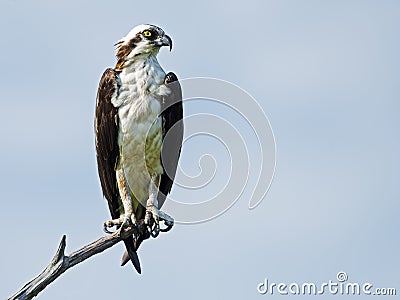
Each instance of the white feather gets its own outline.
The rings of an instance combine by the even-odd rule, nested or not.
[[[151,176],[162,174],[163,170],[160,159],[160,153],[162,145],[162,122],[159,116],[161,109],[160,97],[166,95],[170,92],[164,84],[165,73],[156,59],[155,55],[137,57],[130,65],[122,70],[120,74],[120,88],[118,96],[114,98],[112,102],[114,106],[118,107],[119,125],[119,134],[120,160],[118,168],[123,170],[134,197],[144,205],[148,197],[148,190],[151,180]],[[146,137],[148,137],[147,142],[146,146]]]

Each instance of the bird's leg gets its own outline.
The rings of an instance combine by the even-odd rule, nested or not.
[[[174,223],[174,219],[167,214],[163,212],[158,209],[158,199],[157,201],[158,188],[160,181],[160,175],[156,175],[152,177],[149,187],[149,197],[147,201],[146,206],[145,224],[150,227],[150,233],[153,237],[157,237],[160,231],[160,227],[159,224],[160,220],[164,221],[167,226],[167,229],[161,229],[161,231],[167,231],[171,229]],[[154,227],[152,226],[154,222]]]
[[[123,170],[120,169],[116,171],[118,187],[124,210],[124,214],[117,219],[109,220],[104,223],[104,230],[109,234],[108,228],[115,226],[126,226],[131,224],[136,225],[135,213],[133,213],[133,209],[131,196],[127,184]]]

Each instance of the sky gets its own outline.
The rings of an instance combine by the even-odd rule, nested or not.
[[[183,203],[199,203],[219,193],[220,199],[235,199],[237,195],[223,189],[227,178],[248,178],[248,184],[236,202],[222,214],[210,220],[193,224],[176,224],[172,231],[144,243],[139,251],[143,273],[139,276],[131,266],[119,267],[124,245],[117,245],[69,270],[38,295],[39,299],[100,299],[141,297],[175,299],[243,299],[282,298],[279,293],[260,295],[256,287],[267,278],[269,282],[284,283],[324,282],[335,280],[338,272],[346,272],[349,282],[370,283],[379,288],[396,288],[400,294],[399,178],[400,160],[399,120],[400,78],[400,3],[396,1],[199,1],[194,3],[165,1],[49,1],[3,0],[0,4],[1,56],[0,176],[2,235],[0,242],[0,298],[7,298],[42,271],[54,255],[63,234],[67,235],[67,254],[105,235],[101,226],[109,217],[106,201],[102,197],[95,160],[93,120],[97,86],[103,71],[115,64],[114,43],[140,23],[156,24],[173,38],[173,52],[161,49],[158,60],[166,71],[174,71],[180,79],[203,77],[215,78],[229,82],[249,93],[261,107],[246,115],[247,121],[226,106],[202,99],[185,103],[185,116],[208,114],[226,121],[241,134],[239,140],[213,139],[206,131],[220,126],[216,118],[203,123],[205,134],[188,139],[182,150],[180,173],[206,181],[205,189],[174,186],[171,197]],[[248,210],[248,203],[257,183],[257,175],[264,164],[270,173],[275,171],[271,186],[262,202],[254,209]],[[261,139],[262,149],[257,148],[257,138],[250,125],[258,122],[261,109],[271,124],[261,134],[269,133],[268,140]],[[244,146],[248,154],[238,159],[230,159],[230,153]],[[174,216],[174,205],[166,204],[165,211]],[[267,188],[271,177],[258,183]],[[315,297],[328,299],[333,296],[326,293]],[[276,155],[271,137],[272,131],[276,146]],[[195,129],[202,131],[201,121]]]

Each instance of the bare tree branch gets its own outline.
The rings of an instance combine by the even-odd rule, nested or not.
[[[147,230],[144,224],[139,224],[137,229],[132,226],[122,227],[110,235],[103,237],[95,241],[68,255],[64,253],[66,245],[66,235],[63,236],[57,251],[49,265],[36,277],[26,284],[16,293],[7,300],[28,300],[34,297],[67,270],[94,255],[100,253],[121,241],[122,239],[132,235],[138,231]]]

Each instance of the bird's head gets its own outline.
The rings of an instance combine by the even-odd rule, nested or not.
[[[116,69],[119,70],[123,69],[130,62],[134,60],[138,57],[144,55],[157,55],[157,54],[162,46],[169,46],[171,52],[172,48],[172,40],[162,29],[157,26],[148,24],[143,24],[135,27],[124,37],[115,44],[117,52],[116,56],[118,61],[117,64]]]

